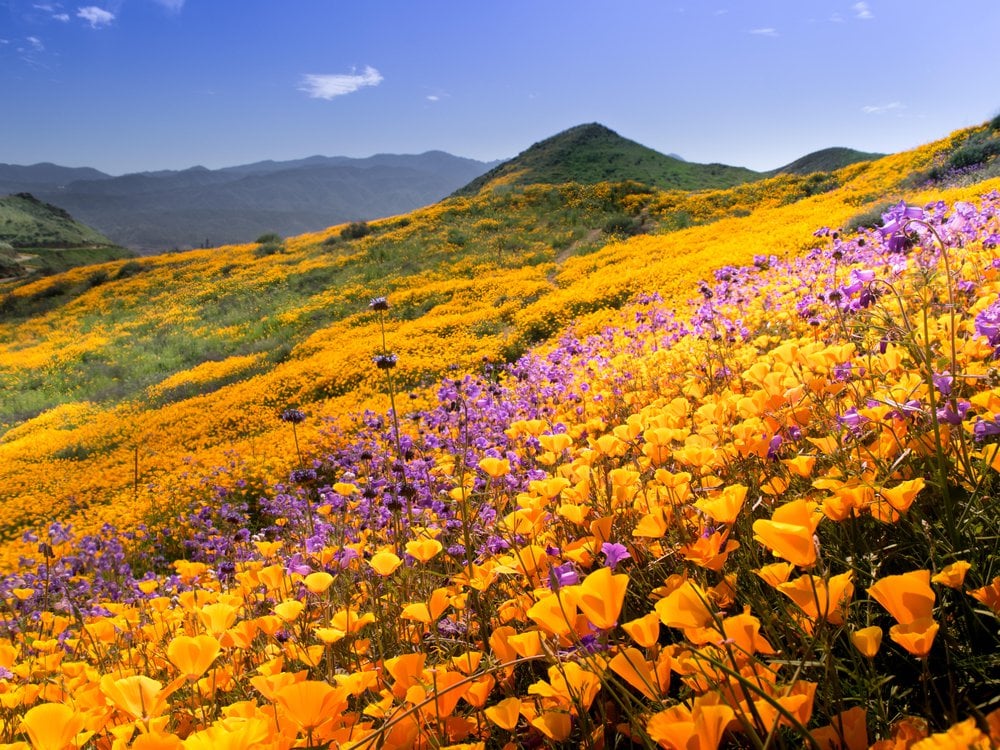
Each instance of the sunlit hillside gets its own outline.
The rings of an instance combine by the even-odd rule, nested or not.
[[[993,360],[1000,341],[998,122],[914,150],[826,173],[779,176],[718,191],[658,191],[638,183],[499,185],[410,214],[294,238],[91,266],[0,289],[0,501],[6,610],[0,653],[0,741],[66,747],[292,747],[965,747],[1000,741],[998,514],[994,505],[1000,399]],[[950,746],[923,737],[948,730]]]

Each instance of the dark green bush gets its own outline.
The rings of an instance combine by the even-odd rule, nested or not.
[[[280,242],[269,242],[258,245],[254,252],[255,257],[264,257],[280,253],[284,251],[284,245]]]
[[[641,217],[621,213],[613,215],[606,220],[602,228],[607,235],[631,236],[644,233],[643,223]]]
[[[115,279],[121,279],[130,278],[149,269],[147,266],[137,261],[131,260],[122,264],[115,275]]]
[[[371,233],[371,227],[364,221],[354,222],[349,224],[340,231],[340,236],[345,239],[359,239]]]

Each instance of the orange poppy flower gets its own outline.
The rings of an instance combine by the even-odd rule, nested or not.
[[[233,605],[221,602],[204,605],[196,613],[206,632],[214,636],[219,637],[234,624],[237,618],[238,609]]]
[[[946,586],[951,588],[958,589],[962,588],[967,571],[971,568],[971,564],[965,561],[957,561],[946,566],[938,573],[931,578],[931,582]]]
[[[819,517],[815,512],[818,504],[801,499],[779,506],[772,515],[771,520],[758,520],[753,523],[754,538],[768,548],[776,555],[799,567],[810,567],[816,562],[817,552],[813,537],[814,532],[819,522]]]
[[[389,576],[402,564],[402,560],[395,554],[391,552],[383,550],[373,555],[369,562],[370,567],[377,573],[382,576]]]
[[[717,572],[721,571],[729,555],[740,547],[739,542],[728,539],[729,531],[716,531],[707,535],[700,535],[692,542],[681,547],[678,551],[685,559],[703,568]]]
[[[804,575],[794,580],[777,585],[777,590],[789,597],[813,622],[823,619],[835,625],[843,624],[844,609],[853,596],[854,589],[851,571],[830,578],[828,581],[815,576]]]
[[[995,614],[1000,615],[1000,575],[992,580],[990,584],[979,589],[967,592],[972,596],[990,608]]]
[[[615,626],[623,604],[630,576],[623,574],[613,574],[610,568],[602,567],[591,573],[577,586],[577,606],[594,626],[601,629],[609,629]]]
[[[406,553],[415,559],[422,563],[426,563],[440,553],[443,548],[442,543],[435,539],[428,539],[424,539],[412,540],[405,545]]]
[[[501,728],[508,731],[512,731],[516,726],[520,716],[521,702],[520,698],[514,697],[510,697],[486,709],[485,712],[487,719]]]
[[[562,742],[568,738],[572,729],[572,720],[570,714],[564,711],[546,711],[537,717],[531,720],[531,724],[549,739],[555,742]]]
[[[775,587],[787,581],[794,567],[791,563],[783,562],[769,564],[753,571],[763,580],[773,587]]]
[[[717,523],[724,524],[733,524],[744,504],[748,489],[745,485],[728,485],[718,494],[696,501],[695,506],[705,513]]]
[[[312,731],[325,722],[338,717],[347,704],[347,690],[342,687],[334,687],[323,681],[305,680],[281,687],[274,693],[274,702],[282,708],[284,714],[303,731]]]
[[[686,581],[657,602],[654,608],[663,624],[669,627],[682,628],[698,628],[705,627],[713,618],[713,612],[709,604],[708,594],[699,586],[691,581]]]
[[[33,747],[37,750],[64,750],[70,747],[78,747],[83,745],[87,738],[82,739],[78,737],[84,726],[84,717],[71,707],[61,703],[43,703],[28,710],[22,718],[22,725],[27,733]]]
[[[544,698],[553,698],[568,706],[579,703],[583,710],[588,710],[601,688],[601,677],[573,662],[566,662],[560,665],[553,665],[547,670],[549,681],[539,680],[528,687],[528,695],[538,695]]]
[[[497,479],[509,474],[511,469],[509,460],[487,456],[479,461],[478,466],[481,470],[492,478]]]
[[[324,571],[316,571],[305,576],[303,583],[309,592],[317,595],[323,593],[332,585],[334,578],[332,575]]]
[[[869,746],[866,721],[866,712],[864,708],[859,706],[840,713],[834,717],[829,725],[812,730],[811,735],[822,750],[867,750]]]
[[[129,750],[189,750],[192,746],[181,740],[176,734],[170,733],[165,734],[157,732],[153,732],[148,734],[141,734],[134,739]],[[221,744],[215,744],[213,747],[219,750],[227,746],[223,743]]]
[[[889,634],[891,639],[914,656],[921,658],[926,657],[929,653],[940,625],[931,618],[921,618],[912,621],[895,625],[890,628]]]
[[[930,572],[926,570],[917,570],[905,574],[886,576],[867,589],[868,593],[882,605],[899,623],[904,624],[931,618],[935,599],[934,593],[930,586]]]
[[[267,719],[260,717],[235,717],[216,722],[206,729],[191,733],[183,742],[184,750],[249,750],[256,747],[265,746],[272,733],[272,729]]]
[[[750,655],[759,653],[769,655],[776,653],[773,647],[760,633],[761,622],[747,611],[745,613],[725,618],[722,623],[725,640],[734,646],[737,651]]]
[[[714,704],[712,696],[707,695],[696,697],[691,708],[684,705],[675,706],[655,714],[649,719],[646,728],[650,737],[666,750],[717,750],[727,726],[735,716],[733,709],[728,706]]]
[[[870,508],[872,515],[879,520],[888,523],[895,523],[899,519],[901,514],[907,512],[918,494],[926,486],[925,478],[919,477],[914,479],[902,482],[894,487],[890,488],[883,487],[879,489],[875,499]]]
[[[211,635],[203,634],[194,637],[180,635],[171,640],[167,648],[167,655],[172,664],[190,681],[197,680],[209,667],[220,652],[220,642]]]
[[[542,637],[542,632],[535,630],[530,630],[519,634],[511,635],[506,638],[506,643],[518,656],[525,657],[537,656],[543,653]]]
[[[281,602],[274,607],[275,614],[282,620],[287,623],[294,621],[301,614],[305,607],[305,605],[302,601],[292,599]]]
[[[100,690],[115,707],[137,720],[147,722],[162,715],[167,709],[169,696],[186,678],[180,677],[181,682],[175,681],[165,688],[160,682],[143,675],[135,675],[118,679],[109,674],[102,677],[100,681]]]
[[[654,701],[660,700],[669,688],[670,673],[668,668],[664,674],[660,674],[638,649],[630,647],[620,651],[608,662],[608,666],[619,676],[648,699]]]
[[[661,623],[659,615],[656,611],[652,611],[641,617],[622,624],[622,627],[629,636],[640,646],[648,648],[655,644],[658,640]]]
[[[877,626],[870,626],[853,632],[850,636],[851,642],[860,653],[869,658],[873,657],[878,653],[881,643],[883,635],[882,629]]]
[[[550,633],[558,635],[567,635],[573,631],[577,617],[577,586],[563,588],[556,592],[548,593],[528,609],[526,614],[543,629]]]

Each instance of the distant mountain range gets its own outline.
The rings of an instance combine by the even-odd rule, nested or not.
[[[252,241],[265,232],[291,236],[349,221],[368,220],[406,212],[438,201],[495,165],[435,151],[417,155],[377,155],[363,159],[316,156],[294,161],[267,161],[216,170],[199,167],[184,170],[136,173],[115,177],[90,168],[68,168],[46,163],[27,166],[0,164],[0,193],[29,192],[43,201],[55,204],[120,245],[144,253]]]
[[[881,156],[843,148],[832,148],[810,154],[782,168],[765,173],[721,164],[699,164],[661,153],[623,137],[602,125],[594,123],[573,127],[529,147],[510,161],[486,163],[437,151],[416,155],[379,154],[365,159],[317,156],[291,161],[267,161],[215,170],[197,166],[186,170],[136,173],[115,177],[90,168],[69,168],[47,163],[25,166],[0,164],[0,193],[29,192],[44,202],[56,204],[123,247],[142,253],[255,241],[262,234],[296,235],[351,221],[362,221],[405,213],[452,195],[474,195],[483,189],[511,185],[637,181],[659,189],[693,190],[726,188],[785,172],[798,174],[835,170],[848,164]]]

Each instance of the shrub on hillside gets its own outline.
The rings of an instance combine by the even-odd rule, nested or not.
[[[371,233],[371,227],[364,221],[352,222],[342,229],[340,235],[344,239],[359,239]]]

